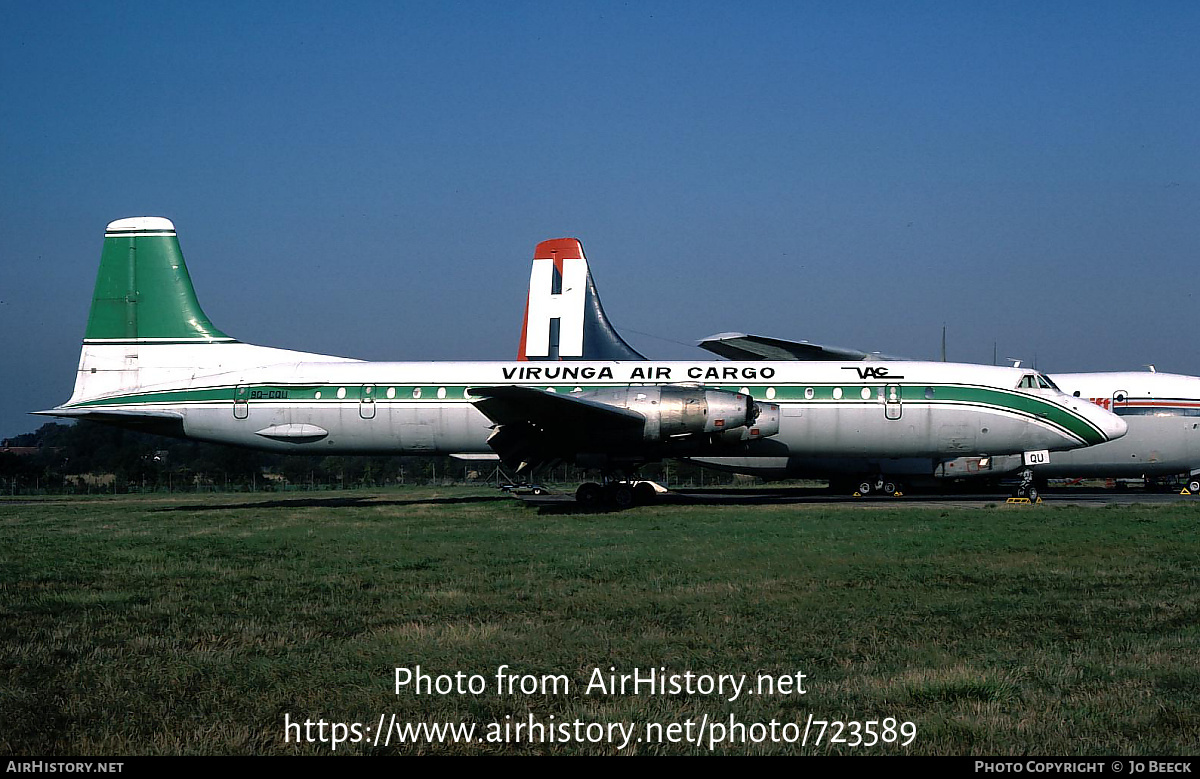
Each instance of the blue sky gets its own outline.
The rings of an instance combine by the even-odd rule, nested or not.
[[[1053,371],[1139,369],[1200,374],[1195,312],[1200,238],[1200,7],[1194,3],[214,3],[9,3],[0,4],[0,292],[0,437],[30,431],[43,421],[25,414],[69,397],[105,223],[126,216],[159,215],[174,220],[203,306],[216,326],[244,341],[372,359],[510,359],[515,355],[532,248],[542,239],[573,234],[583,240],[609,316],[641,351],[666,360],[706,355],[687,345],[712,332],[736,330],[935,358],[945,323],[951,360],[990,362],[994,349]]]

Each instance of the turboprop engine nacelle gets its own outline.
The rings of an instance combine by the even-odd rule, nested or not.
[[[779,408],[777,404],[756,401],[747,394],[695,387],[663,386],[633,386],[583,392],[580,397],[637,412],[646,418],[642,439],[648,442],[663,442],[681,438],[705,435],[728,440],[730,432],[740,430],[736,437],[740,441],[774,435],[779,431]]]

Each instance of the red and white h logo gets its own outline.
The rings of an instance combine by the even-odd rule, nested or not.
[[[587,264],[580,250],[579,257],[534,258],[530,279],[525,326],[524,354],[526,358],[551,356],[552,331],[557,328],[557,356],[569,358],[583,356],[584,334],[584,311],[587,288]],[[556,284],[556,274],[561,274],[561,284]]]

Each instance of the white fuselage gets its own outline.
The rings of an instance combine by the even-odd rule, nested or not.
[[[1051,376],[1064,392],[1076,395],[1115,413],[1127,422],[1128,433],[1119,440],[1076,451],[1055,455],[1047,466],[1039,466],[1038,473],[1049,477],[1149,477],[1200,472],[1200,377],[1143,371],[1055,374]]]
[[[1049,375],[1064,392],[1114,413],[1128,424],[1125,436],[1093,446],[1052,453],[1048,461],[1034,469],[1039,478],[1147,478],[1200,473],[1200,377],[1150,372],[1101,372]],[[1024,467],[1022,457],[997,456],[993,449],[989,458],[964,451],[961,456],[922,458],[889,457],[883,458],[810,457],[764,458],[696,458],[714,467],[774,478],[835,477],[879,473],[906,479],[999,477]]]
[[[1057,451],[1098,443],[1123,435],[1125,424],[1093,403],[1046,389],[1017,389],[1027,370],[930,362],[891,362],[885,367],[864,367],[863,363],[797,362],[520,362],[404,363],[356,361],[234,343],[86,345],[74,397],[58,411],[159,414],[179,417],[187,437],[278,451],[305,453],[487,453],[492,423],[472,404],[471,387],[518,385],[564,393],[627,385],[694,384],[746,393],[781,406],[779,434],[746,445],[751,456],[935,457],[971,453],[1003,454],[1045,449]]]

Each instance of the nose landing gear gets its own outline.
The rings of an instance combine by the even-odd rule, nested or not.
[[[1013,489],[1011,496],[1008,500],[1009,503],[1039,503],[1041,499],[1039,489],[1035,481],[1033,469],[1026,467],[1019,474],[1020,480]]]

